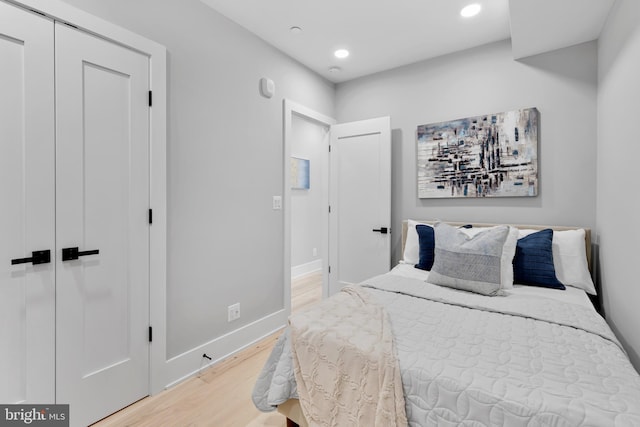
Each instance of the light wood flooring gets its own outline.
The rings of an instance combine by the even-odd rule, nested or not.
[[[292,298],[292,312],[294,313],[299,310],[321,300],[322,296],[322,272],[316,272],[292,280],[292,288],[291,292]]]
[[[147,427],[199,427],[204,426],[219,427],[285,427],[285,418],[277,412],[262,413],[255,408],[251,400],[251,393],[257,377],[267,359],[279,333],[268,337],[257,344],[227,359],[204,371],[200,375],[189,379],[152,397],[148,397],[96,423],[93,427],[120,427],[124,426]],[[292,312],[321,300],[322,274],[318,272],[301,277],[292,282]]]

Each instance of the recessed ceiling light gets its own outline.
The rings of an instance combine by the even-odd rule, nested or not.
[[[472,17],[476,15],[480,12],[481,8],[480,4],[474,3],[476,4],[471,4],[466,6],[461,10],[460,14],[464,17]]]
[[[345,58],[349,56],[349,51],[345,49],[339,49],[334,52],[334,56],[341,59]]]
[[[333,66],[328,69],[328,71],[331,73],[337,73],[341,71],[341,68],[336,66]]]
[[[300,34],[302,32],[302,28],[301,28],[297,26],[293,26],[291,27],[290,28],[290,32],[293,34]]]

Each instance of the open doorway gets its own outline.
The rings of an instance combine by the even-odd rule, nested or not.
[[[328,260],[323,258],[325,241],[323,222],[326,216],[324,212],[327,208],[324,196],[328,179],[328,126],[304,116],[293,113],[290,131],[292,135],[290,165],[291,169],[291,195],[290,199],[291,215],[291,284],[292,313],[322,299],[322,271],[328,264]]]
[[[329,132],[334,120],[293,102],[285,100],[284,119],[285,125],[284,152],[285,177],[284,181],[285,257],[285,307],[292,312],[318,301],[328,293],[328,252],[329,148]]]

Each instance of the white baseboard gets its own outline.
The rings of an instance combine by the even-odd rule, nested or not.
[[[171,387],[227,358],[232,355],[247,348],[266,337],[285,327],[287,318],[285,310],[281,310],[215,339],[207,343],[172,358],[166,362],[166,372],[167,384],[165,388]],[[203,360],[203,353],[211,356],[213,360]]]
[[[281,310],[274,313],[190,350],[166,361],[166,384],[165,388],[169,388],[216,364],[232,355],[249,347],[264,338],[285,327],[287,318],[285,310]],[[297,266],[291,268],[292,278],[299,277],[322,269],[322,260],[321,259]],[[203,360],[203,353],[211,356],[213,360]]]
[[[322,269],[322,259],[318,259],[311,262],[291,267],[291,275],[292,279],[308,274],[318,271]]]

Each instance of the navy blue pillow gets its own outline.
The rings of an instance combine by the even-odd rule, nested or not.
[[[514,283],[565,290],[565,286],[557,279],[554,268],[552,246],[553,234],[553,230],[549,229],[545,229],[531,234],[522,238],[517,241],[516,252],[513,262],[514,272]]]
[[[419,224],[415,226],[419,239],[419,262],[414,266],[417,268],[429,271],[431,270],[434,260],[434,255],[435,241],[434,230],[431,226],[423,224]]]

